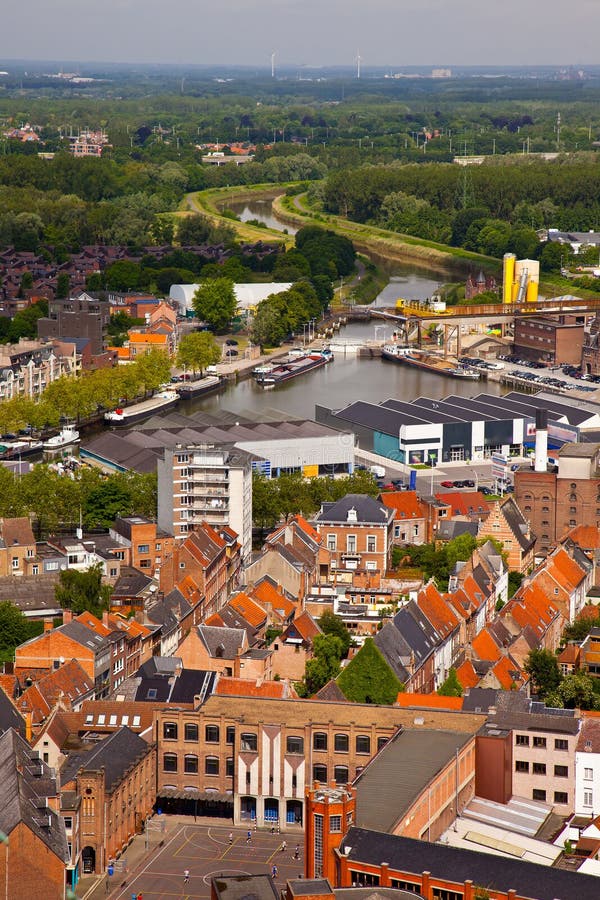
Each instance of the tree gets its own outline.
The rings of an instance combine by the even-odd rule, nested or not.
[[[402,684],[391,669],[372,638],[367,638],[362,647],[344,669],[337,680],[338,685],[348,700],[359,703],[370,703],[388,705],[395,703],[399,692],[403,690]]]
[[[591,710],[598,709],[600,705],[600,698],[594,689],[594,678],[581,671],[564,677],[556,689],[548,693],[545,698],[545,702],[549,706],[560,708]]]
[[[195,293],[192,300],[192,305],[197,317],[219,331],[226,329],[235,313],[237,305],[233,282],[230,278],[221,277],[200,284]]]
[[[321,616],[318,620],[319,627],[323,633],[337,636],[340,640],[342,644],[342,656],[346,658],[351,642],[351,637],[343,620],[331,611],[327,610]]]
[[[263,529],[271,527],[277,523],[281,514],[277,486],[274,480],[268,478],[257,472],[253,472],[252,499],[252,515],[253,523]]]
[[[70,288],[70,277],[68,273],[62,272],[57,276],[56,298],[63,299],[68,297]]]
[[[55,588],[55,598],[63,609],[70,609],[76,615],[87,611],[100,618],[103,612],[108,608],[112,587],[102,584],[102,567],[99,563],[83,571],[68,569],[61,571],[59,581]]]
[[[458,679],[456,669],[451,666],[447,677],[437,690],[438,695],[450,697],[462,697],[463,691],[462,686]]]
[[[301,693],[305,696],[311,696],[315,693],[338,673],[340,661],[342,657],[342,643],[339,637],[332,634],[326,635],[316,635],[313,644],[315,656],[306,663],[305,672]]]
[[[183,368],[202,372],[210,365],[216,364],[221,359],[221,347],[210,332],[203,331],[184,335],[180,341],[176,361],[177,365]]]
[[[530,676],[534,689],[541,700],[544,700],[549,693],[554,692],[561,682],[561,676],[556,657],[553,653],[545,649],[533,649],[530,652],[525,663],[525,670]]]
[[[41,632],[43,627],[41,623],[34,623],[27,619],[19,609],[9,601],[1,601],[0,606],[0,658],[4,659],[13,657],[14,648],[36,634]],[[32,629],[32,625],[38,626]]]

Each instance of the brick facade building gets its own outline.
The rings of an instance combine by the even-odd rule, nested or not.
[[[584,322],[574,315],[561,315],[556,317],[544,316],[516,316],[514,323],[514,351],[519,357],[544,362],[550,365],[580,365],[584,340]]]

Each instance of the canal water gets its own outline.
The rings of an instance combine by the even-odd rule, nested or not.
[[[271,390],[260,388],[252,378],[230,385],[222,393],[179,406],[180,411],[217,410],[221,408],[250,416],[276,410],[297,418],[314,418],[315,404],[338,409],[354,401],[363,400],[376,403],[391,398],[410,400],[423,396],[438,399],[452,394],[470,397],[484,390],[500,395],[502,387],[496,382],[465,382],[378,359],[367,359],[336,353],[334,362]],[[392,306],[399,297],[407,299],[422,299],[431,295],[445,277],[411,265],[395,265],[390,272],[390,281],[375,301],[375,306]],[[349,341],[356,339],[391,340],[394,328],[379,321],[367,323],[352,323],[341,329],[336,340]],[[270,199],[228,204],[244,221],[251,217],[263,221],[271,227],[280,229],[284,226],[273,215]]]

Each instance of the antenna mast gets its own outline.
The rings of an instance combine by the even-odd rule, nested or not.
[[[271,77],[275,79],[275,61],[276,51],[273,51],[271,55]]]
[[[357,50],[357,55],[356,59],[357,67],[357,79],[360,79],[361,75],[361,59],[360,52],[361,51]]]

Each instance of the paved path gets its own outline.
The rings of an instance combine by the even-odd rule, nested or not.
[[[133,862],[136,852],[132,845],[128,852],[130,869],[124,878],[121,874],[112,877],[108,895],[105,886],[105,879],[101,879],[95,891],[87,897],[97,899],[108,896],[110,900],[128,900],[141,894],[144,900],[207,900],[210,896],[210,879],[218,875],[257,874],[271,874],[273,863],[279,870],[275,879],[278,888],[283,888],[287,880],[303,874],[303,835],[286,835],[287,847],[285,851],[281,850],[282,836],[265,831],[252,831],[249,844],[246,829],[234,828],[218,820],[213,824],[194,824],[180,816],[177,822],[170,822],[162,846],[155,845],[155,849],[141,855]],[[293,859],[296,842],[300,844],[300,860]],[[184,873],[186,869],[190,872],[189,883],[184,884]],[[133,841],[143,845],[144,837],[139,837]],[[233,836],[232,844],[228,839],[231,832]]]

